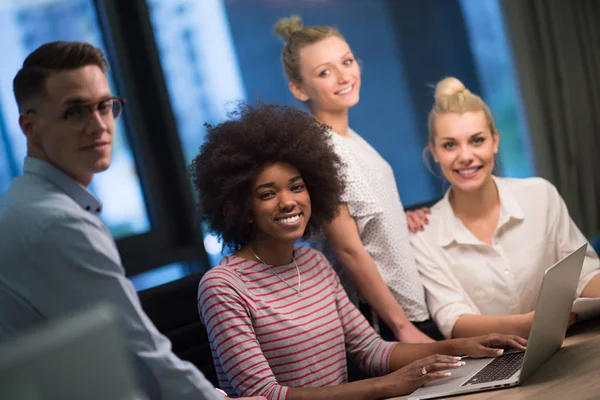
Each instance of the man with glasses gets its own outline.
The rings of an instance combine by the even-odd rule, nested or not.
[[[109,168],[116,118],[122,113],[123,101],[111,94],[105,72],[108,65],[101,51],[88,43],[68,42],[53,42],[41,46],[28,56],[13,81],[14,93],[20,111],[19,124],[27,139],[27,155],[22,176],[15,179],[8,190],[0,197],[0,341],[8,340],[43,323],[100,301],[111,302],[120,313],[127,348],[135,357],[144,389],[150,398],[181,399],[223,399],[194,366],[177,358],[171,351],[169,340],[162,336],[142,310],[136,291],[125,275],[116,246],[107,228],[98,217],[103,205],[87,189],[94,175]]]

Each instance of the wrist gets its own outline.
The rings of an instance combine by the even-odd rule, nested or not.
[[[402,332],[405,328],[405,325],[393,325],[393,326],[389,328],[391,329],[393,334],[396,339],[400,337]]]
[[[520,336],[526,338],[530,335],[529,334],[531,328],[532,322],[532,318],[530,317],[533,313],[528,313],[526,314],[522,314],[517,316],[517,327],[518,331],[516,333]]]
[[[394,393],[393,386],[393,382],[388,378],[390,374],[375,378],[371,378],[372,381],[370,385],[369,385],[372,391],[369,393],[375,398],[387,398],[394,397],[399,395],[398,393]]]
[[[454,339],[446,340],[440,343],[448,343],[450,346],[449,351],[445,354],[456,356],[460,356],[467,355],[468,350],[467,339],[463,338]]]

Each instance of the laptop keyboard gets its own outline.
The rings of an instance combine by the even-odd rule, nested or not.
[[[510,378],[515,372],[519,370],[522,365],[524,354],[524,352],[515,352],[517,353],[512,353],[496,358],[488,364],[466,382],[460,386],[466,386],[502,380]]]

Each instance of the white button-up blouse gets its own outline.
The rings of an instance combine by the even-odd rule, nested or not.
[[[501,206],[498,224],[493,237],[493,243],[489,245],[476,238],[453,213],[447,192],[444,198],[433,207],[429,224],[424,231],[411,234],[411,243],[414,249],[419,272],[425,286],[428,305],[433,318],[446,338],[450,338],[455,323],[460,316],[466,314],[492,315],[492,316],[521,314],[534,310],[545,270],[587,241],[570,217],[564,202],[554,186],[543,178],[513,179],[493,177],[498,190]],[[589,245],[577,291],[578,296],[590,280],[600,272],[600,262],[593,248]]]

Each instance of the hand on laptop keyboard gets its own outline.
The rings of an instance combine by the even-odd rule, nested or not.
[[[491,334],[472,338],[458,339],[453,340],[461,341],[458,345],[464,355],[474,358],[491,357],[496,357],[503,354],[505,348],[506,349],[513,348],[519,350],[524,351],[528,340],[515,335],[497,334]]]
[[[389,398],[401,394],[410,393],[427,383],[448,377],[451,373],[447,370],[455,369],[465,365],[465,362],[460,361],[460,357],[444,355],[437,355],[429,356],[415,361],[379,379],[385,381],[384,386],[389,387]]]

